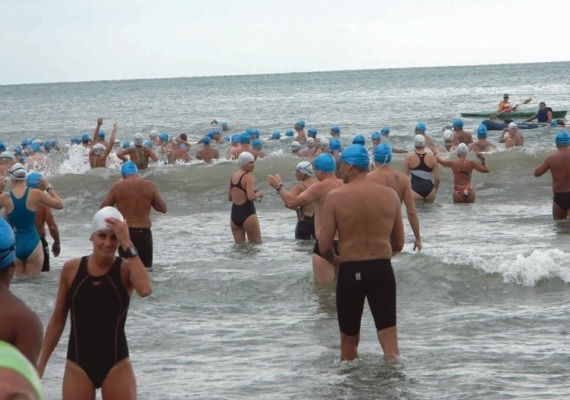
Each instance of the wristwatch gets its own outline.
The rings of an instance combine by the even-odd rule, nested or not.
[[[123,251],[123,257],[126,258],[132,258],[137,256],[138,254],[136,247],[132,246],[130,247],[129,247]]]

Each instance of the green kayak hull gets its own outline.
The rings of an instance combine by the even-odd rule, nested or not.
[[[508,119],[510,120],[528,118],[532,117],[536,112],[536,110],[523,110],[514,112],[506,113],[501,113],[496,115],[495,119]],[[461,117],[472,118],[489,118],[497,112],[475,112],[473,113],[461,113]],[[553,119],[565,118],[567,111],[553,111]]]

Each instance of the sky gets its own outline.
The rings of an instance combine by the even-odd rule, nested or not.
[[[567,23],[570,7],[569,0],[469,0],[328,0],[234,0],[167,0],[153,1],[129,0],[0,0],[0,84],[230,75],[336,70],[563,61],[570,61],[570,29]]]

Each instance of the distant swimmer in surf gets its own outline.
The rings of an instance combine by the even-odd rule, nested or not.
[[[425,146],[433,152],[437,151],[433,141],[431,137],[426,133],[427,128],[425,123],[423,122],[418,122],[416,125],[415,130],[415,134],[423,136],[425,140]],[[393,150],[393,152],[397,152],[395,151]]]
[[[375,169],[366,176],[368,180],[394,189],[397,194],[401,202],[405,203],[407,212],[408,220],[414,234],[415,239],[413,249],[421,251],[422,247],[419,218],[415,206],[410,181],[406,175],[395,170],[391,167],[392,153],[390,146],[386,144],[381,144],[375,148],[374,154]]]
[[[319,246],[321,254],[330,262],[339,265],[336,293],[337,314],[340,331],[341,360],[348,361],[357,359],[362,315],[366,298],[373,316],[377,336],[386,361],[393,361],[399,358],[399,353],[396,323],[396,281],[390,259],[404,247],[404,236],[400,200],[392,188],[374,183],[367,179],[369,160],[368,151],[362,145],[353,145],[342,151],[340,171],[344,184],[328,194],[322,212],[322,223]],[[339,239],[339,253],[336,257],[333,250],[336,234]]]
[[[477,129],[477,141],[471,143],[468,147],[470,151],[478,153],[479,152],[486,152],[491,151],[495,149],[495,145],[491,143],[488,139],[488,130],[485,124],[480,124]]]
[[[443,132],[443,139],[444,143],[443,145],[438,147],[438,151],[446,153],[447,152],[451,152],[455,150],[456,146],[454,146],[453,141],[454,136],[452,131],[449,129],[444,129]]]
[[[426,151],[426,142],[424,136],[417,134],[414,140],[415,151],[407,155],[404,161],[403,170],[405,175],[411,175],[411,184],[414,200],[422,200],[429,203],[434,201],[439,186],[440,176],[438,165],[435,156],[431,153]]]
[[[315,238],[314,213],[313,204],[311,203],[304,206],[300,206],[294,209],[297,213],[297,222],[295,232],[295,239],[306,240],[310,240]],[[289,191],[292,195],[296,196],[307,190],[312,185],[317,182],[313,177],[314,171],[312,165],[307,161],[303,161],[297,164],[295,172],[295,177],[300,182]]]
[[[534,172],[535,177],[540,177],[550,169],[552,177],[552,182],[554,195],[553,200],[553,220],[562,220],[570,218],[570,137],[569,133],[565,131],[561,131],[556,135],[555,142],[557,151],[549,155],[544,161]]]
[[[453,124],[453,131],[454,135],[453,144],[456,146],[460,144],[460,143],[464,143],[468,145],[474,141],[471,134],[463,130],[464,123],[462,119],[455,119],[452,124]]]
[[[255,189],[255,179],[252,172],[255,167],[255,157],[249,152],[246,151],[239,154],[237,163],[240,169],[233,173],[230,182],[228,193],[228,201],[232,202],[231,216],[230,221],[231,230],[236,244],[243,244],[246,240],[256,244],[261,243],[261,233],[259,221],[253,201],[261,200],[263,193]]]
[[[210,163],[214,160],[219,158],[219,152],[210,145],[211,141],[210,137],[206,136],[202,140],[203,147],[196,154],[196,159],[205,161],[206,163]]]
[[[482,163],[477,163],[467,159],[468,149],[467,144],[461,143],[457,149],[457,160],[443,160],[438,157],[437,158],[438,163],[445,167],[451,168],[454,174],[453,203],[474,203],[476,198],[475,191],[471,183],[471,174],[473,170],[484,173],[489,173],[490,171],[486,165],[484,156],[480,153],[475,154]]]
[[[134,137],[134,147],[130,147],[122,150],[116,153],[117,157],[124,162],[128,161],[127,154],[130,158],[130,161],[134,162],[139,170],[147,168],[150,160],[154,161],[154,162],[158,161],[158,157],[153,150],[143,145],[144,139],[142,133],[136,133]]]
[[[104,135],[102,140],[92,146],[89,155],[89,163],[91,168],[103,168],[107,167],[107,163],[108,157],[112,150],[114,145],[117,131],[117,125],[116,122],[113,126],[111,135],[108,142],[104,142]],[[99,120],[102,125],[103,119],[99,117],[96,132],[100,132],[98,128],[100,127]],[[94,137],[96,136],[94,133]]]
[[[307,140],[307,136],[304,129],[305,127],[305,121],[303,120],[298,120],[294,125],[294,129],[297,133],[297,135],[295,138],[296,142],[297,141],[301,144],[305,144]]]
[[[322,257],[319,251],[318,242],[321,225],[320,217],[326,197],[330,191],[342,185],[342,181],[336,178],[335,174],[336,170],[336,163],[331,154],[323,153],[318,156],[313,162],[313,166],[318,182],[314,183],[301,193],[296,195],[285,189],[279,175],[271,176],[270,174],[267,179],[268,183],[275,189],[288,208],[304,207],[310,204],[313,204],[315,219],[315,234],[317,241],[314,248],[312,257],[313,273],[316,283],[321,284],[327,284],[333,282],[336,277],[335,267],[328,261]]]
[[[520,131],[516,122],[510,122],[506,128],[504,128],[498,140],[499,143],[504,143],[506,148],[510,148],[516,146],[524,146],[524,137]]]
[[[187,162],[191,160],[189,152],[192,145],[187,141],[187,136],[184,132],[173,138],[172,143],[168,151],[167,155],[167,159],[169,163],[175,163],[179,161],[183,162]]]
[[[260,139],[254,139],[251,145],[252,149],[252,153],[254,156],[256,160],[260,159],[265,157],[265,153],[262,151],[263,145],[263,141]]]
[[[539,124],[550,124],[553,119],[553,112],[552,108],[548,107],[547,106],[545,102],[540,102],[539,105],[539,110],[531,117],[524,122],[530,122],[536,119]]]

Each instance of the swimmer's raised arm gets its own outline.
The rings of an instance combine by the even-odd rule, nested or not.
[[[103,122],[103,118],[102,117],[98,117],[96,122],[96,126],[93,132],[92,142],[93,144],[97,143],[98,135]]]

